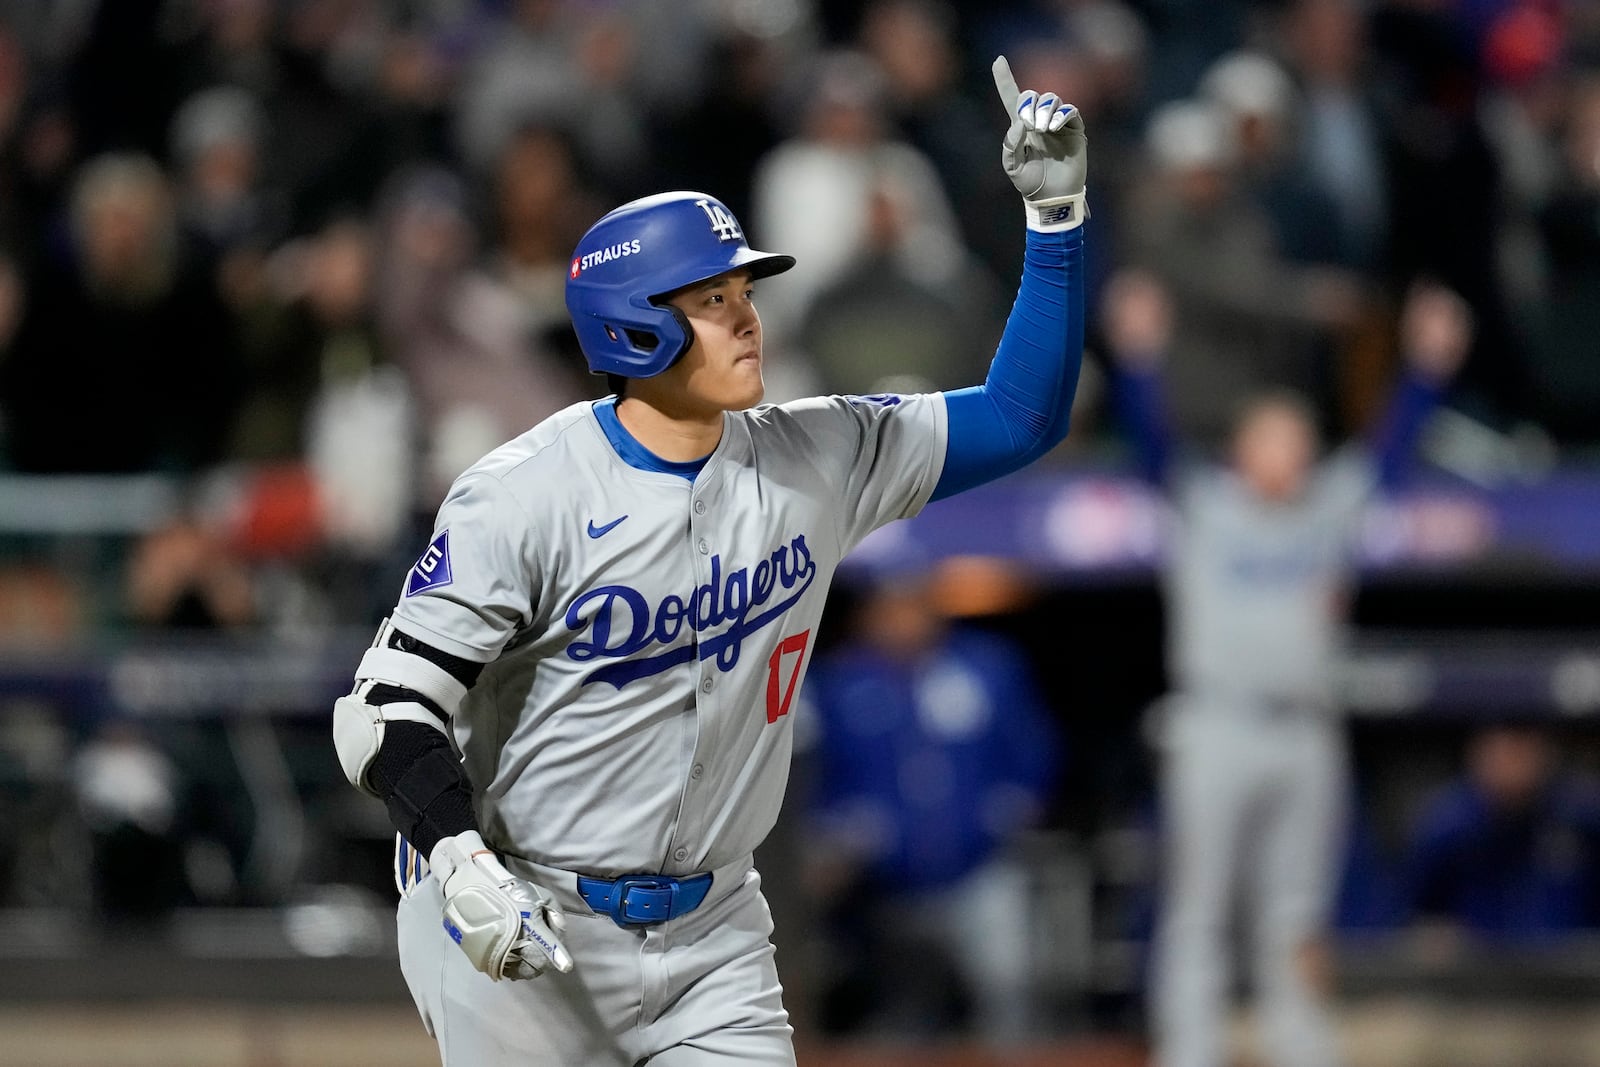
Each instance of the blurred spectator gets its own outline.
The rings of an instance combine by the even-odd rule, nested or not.
[[[863,247],[846,272],[816,295],[798,333],[798,343],[819,376],[822,391],[839,393],[918,392],[961,388],[983,379],[1002,328],[997,287],[976,262],[963,255],[956,269],[934,272],[913,270],[897,251],[905,245],[920,208],[918,200],[886,174],[869,194]]]
[[[1394,4],[1375,8],[1371,20],[1374,78],[1382,93],[1389,162],[1386,179],[1371,186],[1387,192],[1390,210],[1389,270],[1397,278],[1432,277],[1454,289],[1472,306],[1477,324],[1475,342],[1458,384],[1458,404],[1498,423],[1525,411],[1528,400],[1523,356],[1512,329],[1501,285],[1499,256],[1502,245],[1502,178],[1482,123],[1478,57],[1448,9],[1424,5]],[[1471,228],[1460,224],[1465,217],[1477,219]]]
[[[1547,272],[1541,256],[1537,218],[1559,188],[1564,174],[1560,130],[1570,98],[1563,39],[1555,13],[1519,4],[1496,17],[1482,47],[1488,83],[1481,119],[1504,180],[1501,209],[1505,217],[1499,259],[1507,296],[1519,318],[1536,309],[1543,298]]]
[[[826,910],[830,937],[824,958],[833,978],[822,999],[823,1024],[833,1029],[923,1034],[945,1030],[963,1019],[988,1041],[1013,1041],[1028,1035],[1038,1006],[1030,970],[1032,926],[1026,874],[1006,853],[1007,844],[1039,818],[1048,801],[1060,759],[1058,737],[1019,651],[1000,638],[949,625],[936,606],[930,573],[908,566],[880,578],[860,609],[854,642],[813,666],[806,695],[816,710],[815,769],[811,808],[812,881]]]
[[[777,147],[762,162],[755,178],[755,229],[770,246],[791,249],[798,262],[782,283],[762,291],[762,318],[767,344],[785,353],[815,295],[840,278],[856,261],[866,244],[874,192],[891,182],[903,202],[916,205],[891,252],[902,271],[934,281],[950,279],[963,268],[964,256],[954,216],[934,168],[919,151],[890,137],[883,125],[885,81],[874,62],[855,52],[834,52],[819,58],[810,91],[804,97],[801,134]]]
[[[9,459],[17,469],[35,472],[122,472],[160,469],[193,470],[217,459],[239,397],[239,350],[231,323],[209,276],[195,273],[181,257],[170,187],[154,161],[138,155],[114,155],[97,158],[79,174],[72,202],[72,258],[68,263],[46,265],[27,285],[27,305],[9,353],[0,364],[0,406],[4,409]]]
[[[516,131],[530,124],[564,125],[579,142],[614,197],[629,197],[641,190],[647,163],[647,112],[632,92],[635,69],[642,65],[639,29],[624,7],[582,8],[548,0],[513,0],[510,17],[466,70],[457,101],[455,121],[458,147],[467,164],[486,172],[500,156]],[[647,47],[668,52],[659,38]]]
[[[305,425],[306,452],[319,486],[325,532],[334,546],[359,558],[378,559],[394,544],[413,507],[415,446],[413,398],[404,377],[395,366],[376,318],[373,234],[364,223],[343,220],[325,228],[306,251],[303,292],[298,303],[300,358],[315,368],[317,386]]]
[[[456,176],[437,168],[399,174],[379,210],[381,257],[379,314],[386,345],[406,375],[415,398],[426,451],[423,508],[440,499],[454,478],[493,447],[529,428],[557,410],[592,395],[581,372],[559,360],[539,343],[549,326],[520,296],[475,267],[476,234],[466,210],[465,191]],[[556,274],[554,293],[561,294],[568,246],[558,251],[524,226],[517,251],[543,255]],[[531,263],[523,278],[549,280]],[[535,189],[518,203],[542,200]]]
[[[994,150],[997,109],[987,93],[978,100],[969,95],[957,39],[956,12],[942,0],[878,0],[862,15],[861,45],[884,73],[888,113],[909,144],[923,153],[934,166],[952,202],[967,208],[979,205],[1008,206],[1013,191],[1001,168],[994,164]],[[991,271],[1013,271],[1020,251],[1020,236],[1015,227],[997,226],[988,211],[964,209],[958,215],[963,241]],[[1022,84],[1052,85],[1081,107],[1092,105],[1067,92],[1069,81],[1042,78]],[[1097,140],[1096,174],[1102,174]]]
[[[1538,218],[1548,275],[1547,288],[1538,306],[1528,309],[1526,320],[1530,323],[1531,374],[1535,403],[1545,425],[1563,440],[1594,442],[1600,439],[1600,423],[1594,416],[1600,408],[1600,359],[1596,359],[1596,338],[1600,338],[1600,212],[1600,79],[1589,78],[1574,90],[1565,135],[1564,168],[1556,191]]]
[[[524,304],[530,332],[543,334],[553,329],[569,329],[564,294],[571,254],[582,234],[602,214],[599,202],[583,181],[571,138],[554,126],[526,126],[512,135],[497,163],[493,185],[497,243],[491,252],[490,271]]]
[[[1162,1067],[1217,1067],[1227,1061],[1224,1021],[1232,967],[1231,923],[1239,900],[1248,898],[1255,995],[1268,1062],[1283,1067],[1322,1067],[1342,1060],[1324,1005],[1328,964],[1323,945],[1342,849],[1347,758],[1335,684],[1361,510],[1381,480],[1393,481],[1403,469],[1422,422],[1461,362],[1470,342],[1470,316],[1459,298],[1440,289],[1419,288],[1410,298],[1404,324],[1408,371],[1370,452],[1357,448],[1319,464],[1316,423],[1304,401],[1281,391],[1246,399],[1232,436],[1230,470],[1184,465],[1168,436],[1161,370],[1175,324],[1161,286],[1148,275],[1129,274],[1114,280],[1107,290],[1106,328],[1117,372],[1116,391],[1146,478],[1171,492],[1177,518],[1165,581],[1173,690],[1153,720],[1161,762],[1160,789],[1165,865],[1151,982],[1157,1058]]]
[[[1310,177],[1337,206],[1343,243],[1341,261],[1370,269],[1381,264],[1386,251],[1389,209],[1384,133],[1369,93],[1368,50],[1361,6],[1354,0],[1295,0],[1289,11],[1286,37],[1287,53],[1305,95],[1300,137],[1301,149]]]
[[[128,565],[127,591],[130,614],[138,623],[155,626],[206,629],[238,626],[254,620],[255,609],[250,575],[217,532],[196,521],[183,518],[143,537],[134,549]]]
[[[1284,256],[1267,213],[1241,192],[1237,132],[1228,114],[1215,104],[1193,100],[1163,106],[1150,119],[1146,144],[1156,170],[1133,213],[1139,225],[1122,235],[1129,243],[1127,260],[1156,274],[1172,296],[1177,324],[1168,369],[1175,422],[1184,435],[1207,445],[1218,445],[1228,436],[1238,399],[1269,387],[1289,387],[1323,400],[1328,372],[1322,358],[1334,333],[1352,324],[1361,307],[1360,291],[1353,278],[1341,270],[1294,264]]]
[[[5,353],[13,338],[20,323],[25,301],[21,277],[10,257],[0,254],[0,366],[4,363]],[[5,372],[0,369],[0,377]]]
[[[1600,926],[1600,782],[1562,770],[1548,732],[1533,725],[1504,725],[1483,730],[1470,741],[1464,776],[1444,787],[1430,801],[1417,824],[1411,848],[1413,908],[1416,917],[1444,922],[1464,933],[1492,940],[1535,941]]]
[[[50,216],[50,188],[56,175],[45,175],[29,151],[30,142],[37,143],[38,118],[29,106],[34,70],[26,51],[5,25],[0,25],[0,252],[24,261],[35,257]],[[59,158],[49,162],[48,170],[62,165]]]
[[[274,0],[226,0],[192,5],[189,11],[193,21],[182,27],[179,65],[193,91],[224,85],[243,89],[259,100],[271,94],[276,88],[281,77],[276,32],[280,24]]]
[[[282,207],[258,184],[264,117],[254,97],[243,89],[220,87],[198,93],[185,102],[174,120],[171,138],[173,155],[177,169],[179,217],[198,263],[211,268],[239,245],[259,246],[282,235]]]
[[[713,190],[738,219],[754,219],[750,189],[759,161],[780,142],[780,90],[794,60],[795,42],[780,33],[763,32],[733,20],[717,22],[718,35],[710,43],[705,67],[706,75],[697,95],[670,108],[654,126],[653,153],[660,169],[660,187]],[[751,238],[762,245],[768,240],[757,232]]]
[[[255,267],[245,266],[239,295],[248,363],[247,399],[234,429],[230,457],[249,461],[299,459],[307,453],[310,411],[323,387],[357,380],[388,360],[372,316],[372,251],[367,227],[353,218],[331,224],[313,238],[304,238],[281,247],[254,277]]]
[[[414,148],[417,140],[396,137],[396,125],[387,122],[376,99],[379,68],[363,56],[383,53],[382,23],[366,17],[365,5],[339,0],[303,0],[268,11],[274,31],[264,55],[248,40],[226,43],[230,53],[235,45],[266,66],[257,73],[266,83],[256,87],[266,114],[266,140],[262,160],[262,183],[269,189],[283,190],[288,200],[290,233],[305,234],[367,207],[396,159],[392,149],[402,144]],[[259,24],[245,18],[245,32],[259,33]]]
[[[443,161],[451,155],[452,144],[449,109],[454,88],[453,73],[445,44],[432,39],[418,28],[391,29],[373,44],[378,53],[374,75],[376,137],[382,152],[380,178],[400,167],[421,161]]]
[[[1096,99],[1095,126],[1119,137],[1130,130],[1138,131],[1132,123],[1139,117],[1145,98],[1150,33],[1143,19],[1123,0],[1075,0],[1061,5],[1066,36],[1080,51],[1087,69],[1082,79],[1091,84]]]
[[[167,33],[163,9],[169,6],[165,0],[121,0],[80,5],[86,23],[71,55],[66,73],[67,97],[82,151],[87,155],[123,151],[158,157],[165,148],[170,120],[184,94],[184,68]]]
[[[1209,69],[1198,86],[1201,95],[1225,109],[1233,125],[1232,135],[1239,152],[1240,185],[1247,197],[1264,211],[1272,226],[1276,248],[1286,259],[1299,263],[1339,264],[1347,261],[1349,246],[1341,231],[1337,205],[1306,173],[1294,149],[1292,136],[1297,118],[1297,92],[1288,74],[1275,60],[1258,52],[1240,51],[1226,55]]]
[[[1142,1],[1136,5],[1151,25],[1151,43],[1148,70],[1152,99],[1156,101],[1171,100],[1184,94],[1215,59],[1240,43],[1245,34],[1251,9],[1263,6],[1246,0],[1161,0],[1156,4]],[[1079,0],[1066,0],[1071,5]]]

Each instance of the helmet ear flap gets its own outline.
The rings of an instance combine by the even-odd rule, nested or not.
[[[642,314],[635,312],[629,321],[602,321],[597,324],[612,349],[621,349],[630,354],[635,365],[626,376],[633,377],[651,377],[662,372],[684,355],[692,345],[693,333],[688,317],[673,304],[652,302]],[[603,373],[592,369],[591,373]]]
[[[670,366],[685,355],[692,346],[694,339],[693,328],[686,314],[675,305],[669,303],[657,305],[670,314],[673,323],[677,328],[678,337],[667,337],[667,331],[663,330],[662,344],[670,346],[676,343],[677,349],[666,361],[664,368]]]

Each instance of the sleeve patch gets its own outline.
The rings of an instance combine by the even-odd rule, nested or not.
[[[410,597],[431,589],[449,585],[452,580],[449,546],[448,528],[437,535],[410,571],[407,580],[405,596]]]

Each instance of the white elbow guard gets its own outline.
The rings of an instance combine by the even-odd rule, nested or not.
[[[410,690],[434,702],[449,716],[456,713],[469,688],[442,667],[418,655],[390,646],[390,635],[396,632],[392,622],[386,619],[380,627],[373,644],[365,653],[355,672],[357,684],[372,680]]]
[[[370,704],[359,692],[338,698],[334,706],[333,721],[333,736],[336,750],[344,773],[351,783],[371,795],[378,795],[365,780],[366,773],[382,746],[387,722],[403,721],[424,723],[445,734],[444,727],[435,714],[417,702],[398,702],[379,706]]]
[[[385,684],[410,691],[432,701],[448,715],[456,713],[468,688],[439,666],[415,654],[387,646],[394,626],[386,619],[356,671],[356,689],[352,694],[339,698],[334,705],[333,732],[336,750],[347,779],[365,792],[374,793],[365,780],[366,772],[382,747],[386,723],[397,721],[419,722],[445,733],[447,728],[436,713],[417,701],[404,701],[375,705],[366,699],[374,684]]]

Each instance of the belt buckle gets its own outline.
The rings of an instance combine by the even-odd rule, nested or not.
[[[651,925],[671,918],[678,890],[677,879],[649,876],[619,878],[614,884],[610,910],[611,917],[619,926]],[[632,895],[637,891],[643,891],[657,898],[653,900]]]

